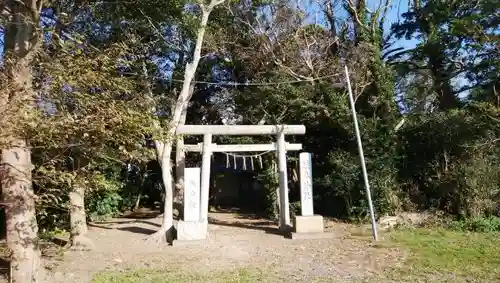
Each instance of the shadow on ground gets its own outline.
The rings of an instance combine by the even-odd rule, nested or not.
[[[213,218],[209,216],[209,224],[231,227],[241,228],[255,230],[263,231],[267,234],[281,235],[282,236],[284,235],[282,231],[279,230],[276,223],[272,221],[267,220],[255,221],[226,221]],[[258,218],[245,218],[242,216],[238,219],[243,219],[252,220]]]
[[[150,229],[141,227],[133,226],[127,226],[129,227],[124,227],[116,228],[117,230],[126,231],[138,234],[150,235],[156,232],[157,230]]]
[[[112,230],[116,229],[117,230],[126,231],[138,234],[150,235],[156,232],[161,226],[161,225],[150,221],[135,219],[136,220],[127,218],[127,221],[97,221],[92,223],[88,223],[89,228],[90,227],[102,229]],[[139,225],[135,226],[132,224],[146,224],[152,227],[151,229],[149,228],[140,227]],[[129,224],[129,225],[124,227],[120,225],[126,225]]]
[[[216,212],[211,212],[209,218],[209,224],[222,226],[239,228],[262,231],[268,234],[286,236],[286,233],[278,229],[276,222],[264,219],[257,214],[240,212],[240,209],[231,208],[227,209],[221,209]],[[160,212],[150,211],[140,211],[138,212],[132,212],[110,221],[95,221],[87,225],[90,227],[112,230],[114,229],[119,230],[126,231],[138,234],[150,235],[156,232],[162,225],[143,219],[151,219],[158,216]],[[146,224],[152,227],[140,227],[144,225],[133,225],[135,224]]]
[[[265,218],[265,215],[256,213],[252,210],[248,209],[244,209],[233,207],[231,207],[221,208],[220,207],[215,209],[210,213],[223,214],[233,214],[235,218],[242,219],[261,219]]]
[[[118,224],[124,224],[141,223],[146,224],[157,227],[161,227],[161,225],[153,222],[143,220],[131,219],[127,220],[129,221],[96,221],[89,223],[88,222],[88,226],[93,227],[107,229],[116,229],[113,227],[109,225]]]
[[[162,214],[159,210],[154,210],[143,208],[142,208],[135,211],[129,211],[122,214],[122,215],[116,218],[131,219],[147,219],[156,218]]]

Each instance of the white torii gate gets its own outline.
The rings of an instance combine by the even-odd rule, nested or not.
[[[274,150],[278,150],[279,186],[280,208],[280,229],[288,229],[291,225],[289,209],[288,184],[287,175],[286,151],[297,151],[302,149],[302,144],[290,144],[285,142],[285,135],[301,135],[305,134],[305,126],[301,125],[179,125],[175,134],[180,135],[204,135],[203,142],[197,145],[184,145],[176,150],[181,150],[197,152],[202,152],[201,185],[201,189],[200,222],[208,221],[209,185],[210,180],[211,156],[213,152],[250,152]],[[212,135],[276,135],[277,143],[263,144],[247,144],[225,145],[219,145],[212,143]]]

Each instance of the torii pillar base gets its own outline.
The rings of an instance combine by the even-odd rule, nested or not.
[[[173,240],[172,245],[174,246],[178,246],[196,244],[205,243],[208,236],[208,224],[205,220],[204,222],[200,221],[181,221],[183,220],[177,222],[177,228],[176,226],[177,233],[177,237]]]
[[[292,239],[318,239],[331,238],[335,235],[332,233],[324,233],[324,226],[323,217],[320,215],[313,215],[311,216],[295,216],[293,219],[293,228],[292,232],[288,236]]]

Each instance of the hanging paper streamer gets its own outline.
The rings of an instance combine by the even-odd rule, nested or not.
[[[298,182],[299,179],[298,178],[297,169],[296,168],[292,168],[292,181],[294,182]]]
[[[264,169],[262,156],[272,151],[267,151],[259,154],[251,155],[241,155],[224,152],[226,156],[226,168],[231,168],[232,166],[234,170],[238,170],[238,159],[241,158],[242,167],[241,170],[250,170],[255,171],[256,167],[254,163],[254,158],[258,158],[258,162],[260,167],[260,169]],[[250,164],[247,164],[247,158],[250,158]],[[231,164],[230,156],[233,160],[233,164]]]

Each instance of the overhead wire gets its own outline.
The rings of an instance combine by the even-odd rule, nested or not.
[[[283,81],[273,82],[243,82],[222,81],[218,82],[197,80],[193,80],[192,83],[195,84],[217,85],[222,86],[267,86],[291,84],[302,83],[317,81],[342,75],[340,72],[335,74],[327,75],[326,76],[314,77],[306,79],[287,80]],[[163,79],[168,80],[174,82],[183,83],[185,80],[179,79],[168,78],[164,76],[148,76],[148,78],[153,79]],[[129,72],[120,72],[120,74],[127,75],[132,75],[143,76],[142,74]]]
[[[232,87],[241,86],[270,86],[286,84],[292,84],[317,81],[338,76],[343,75],[343,73],[338,73],[329,75],[316,77],[309,77],[300,79],[290,80],[275,82],[244,82],[222,81],[218,82],[208,81],[193,80],[191,84],[219,85],[217,86],[234,86]],[[163,79],[168,80],[172,82],[182,83],[185,81],[181,79],[168,78],[168,76],[148,76],[148,79]],[[97,5],[101,4],[122,3],[127,3],[127,1],[95,1]],[[142,74],[131,72],[119,72],[119,74],[124,75],[130,75],[143,76]],[[10,23],[13,24],[23,24],[21,23]],[[89,45],[93,48],[97,49],[96,47]],[[69,40],[75,40],[70,37]],[[128,3],[133,3],[132,1]]]

